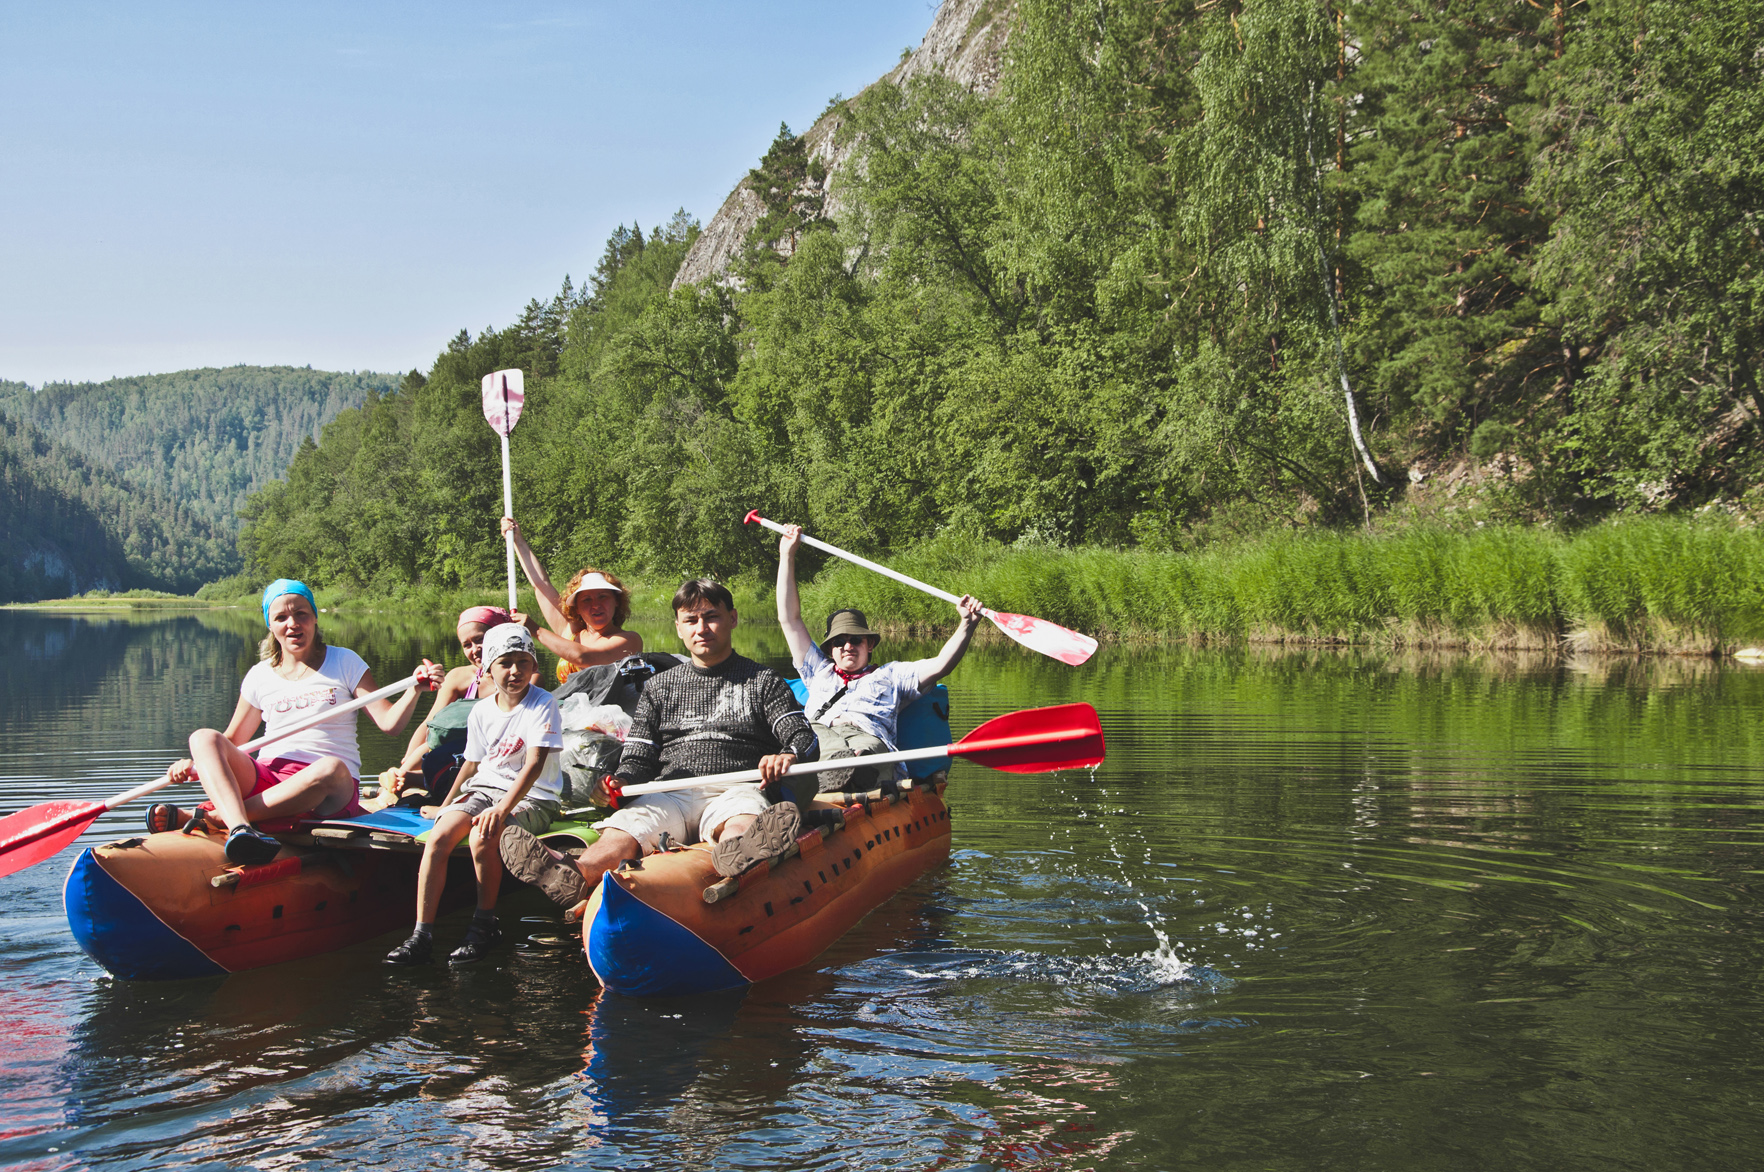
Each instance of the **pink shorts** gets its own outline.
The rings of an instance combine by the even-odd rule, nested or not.
[[[274,832],[286,832],[302,822],[356,817],[368,813],[360,802],[358,781],[356,791],[345,805],[336,811],[322,815],[309,812],[295,816],[269,819],[256,823],[259,829]],[[279,758],[266,762],[259,760],[254,762],[256,775],[253,787],[243,796],[248,797],[261,793],[304,769],[312,763]],[[210,811],[214,809],[212,802],[203,802],[199,808]]]

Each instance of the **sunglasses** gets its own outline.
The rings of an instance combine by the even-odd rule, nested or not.
[[[868,638],[864,636],[847,636],[835,637],[827,641],[828,648],[834,650],[838,649],[847,645],[862,644],[867,643]]]

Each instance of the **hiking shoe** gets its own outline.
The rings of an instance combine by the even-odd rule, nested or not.
[[[185,823],[186,817],[177,805],[169,803],[156,803],[146,813],[146,825],[149,833],[163,833],[178,829]]]
[[[588,886],[580,872],[572,863],[560,859],[540,840],[524,828],[513,823],[506,825],[500,840],[500,852],[507,869],[519,879],[537,888],[562,907],[568,908],[588,898]]]
[[[768,807],[745,832],[738,836],[717,842],[712,851],[713,866],[719,875],[726,877],[739,876],[759,862],[782,855],[797,839],[802,825],[802,817],[795,802],[786,801]]]
[[[820,792],[838,792],[848,789],[854,771],[850,768],[841,768],[822,771],[815,775],[818,780],[818,788]],[[850,749],[840,749],[825,754],[822,759],[831,760],[852,758],[857,755]]]
[[[273,837],[247,824],[232,828],[225,841],[225,856],[231,862],[238,865],[260,865],[273,861],[281,849],[281,843]]]
[[[462,944],[450,953],[448,963],[452,965],[463,965],[475,963],[481,960],[502,942],[503,934],[499,926],[493,925],[483,929],[474,924],[468,931],[466,938]]]
[[[389,952],[384,959],[385,964],[401,966],[411,966],[431,963],[433,955],[433,935],[413,933],[409,938]]]

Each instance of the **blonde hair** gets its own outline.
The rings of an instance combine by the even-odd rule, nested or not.
[[[572,635],[578,635],[588,625],[580,619],[572,596],[584,579],[593,574],[599,574],[618,589],[610,627],[621,628],[630,615],[629,593],[622,581],[613,573],[587,566],[570,578],[561,596],[567,607],[564,613]]]

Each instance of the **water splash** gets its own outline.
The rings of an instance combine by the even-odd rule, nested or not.
[[[967,950],[895,958],[908,976],[925,981],[1021,981],[1065,988],[1131,994],[1151,993],[1163,990],[1218,991],[1233,985],[1231,979],[1211,968],[1183,959],[1161,931],[1157,947],[1141,953],[1124,955],[1060,956],[1016,950]]]

